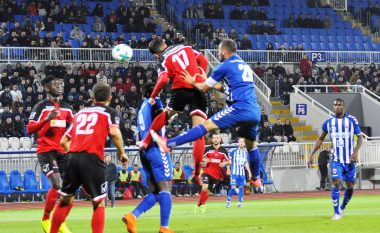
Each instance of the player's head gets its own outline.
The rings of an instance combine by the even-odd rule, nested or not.
[[[162,40],[157,38],[153,40],[148,45],[150,53],[151,53],[157,57],[159,57],[161,54],[167,47],[166,43]]]
[[[225,39],[220,42],[219,47],[218,57],[220,61],[223,61],[227,59],[231,56],[235,54],[237,49],[237,46],[235,41],[230,39]]]
[[[106,104],[108,104],[111,100],[112,99],[111,92],[111,88],[109,85],[109,84],[103,82],[99,82],[93,87],[92,92],[92,98],[93,98],[95,102],[103,102]]]
[[[149,83],[145,84],[142,88],[142,93],[144,98],[150,98],[151,95],[154,89],[155,85],[154,83]]]
[[[178,169],[180,168],[180,162],[176,162],[175,164],[175,168]]]
[[[57,98],[63,94],[64,90],[64,83],[62,79],[57,77],[53,75],[49,75],[44,78],[41,81],[42,86],[43,86],[48,94],[56,98]]]
[[[243,137],[239,137],[238,140],[238,145],[239,149],[244,149],[245,147],[245,139]]]
[[[111,162],[111,158],[110,154],[106,154],[105,156],[105,160],[107,164]]]
[[[136,164],[134,164],[133,169],[136,173],[138,170],[138,165]]]
[[[220,132],[215,132],[212,136],[212,145],[215,146],[219,146],[221,143],[221,137]]]
[[[127,167],[127,164],[123,163],[122,162],[122,167],[121,167],[123,171],[126,171]]]
[[[334,100],[334,110],[336,115],[339,116],[343,115],[344,113],[345,104],[343,99],[339,98],[338,98]]]

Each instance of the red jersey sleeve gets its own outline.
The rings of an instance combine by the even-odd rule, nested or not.
[[[207,59],[206,58],[202,53],[195,50],[193,50],[196,56],[196,61],[197,59],[198,64],[205,72],[207,71],[208,63]]]
[[[159,93],[165,86],[168,83],[169,79],[168,73],[165,71],[164,71],[159,74],[159,77],[156,84],[154,89],[151,95],[151,98],[156,98]]]
[[[32,134],[36,132],[42,128],[45,124],[46,123],[45,119],[41,119],[43,105],[40,103],[38,103],[38,104],[33,107],[35,108],[33,108],[29,118],[29,122],[27,126],[27,132],[28,134]]]

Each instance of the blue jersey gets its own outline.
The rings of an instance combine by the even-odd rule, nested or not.
[[[144,100],[138,113],[137,122],[137,126],[140,140],[144,138],[149,132],[148,133],[151,124],[153,120],[154,116],[157,112],[162,110],[163,106],[163,105],[160,99],[156,98],[156,102],[153,106],[149,104],[149,100],[148,99]],[[162,136],[164,136],[165,127],[163,127],[163,129],[158,133]]]
[[[241,150],[238,148],[236,149],[235,149],[230,152],[231,164],[230,166],[231,170],[231,175],[245,176],[245,164],[248,160],[248,151],[244,149],[245,150]]]
[[[322,128],[323,132],[331,134],[330,135],[332,146],[332,160],[336,162],[348,164],[350,163],[351,156],[354,150],[354,134],[358,135],[362,133],[357,120],[355,117],[348,114],[345,114],[343,118],[340,119],[335,116],[329,118],[323,123]]]
[[[256,94],[255,89],[255,85],[253,79],[253,72],[248,64],[247,64],[236,55],[234,55],[229,58],[217,66],[214,70],[210,77],[206,82],[210,86],[214,86],[218,82],[222,82],[224,86],[224,90],[227,97],[226,103],[230,105],[233,103],[243,103],[248,106],[254,106],[260,111],[258,106]]]

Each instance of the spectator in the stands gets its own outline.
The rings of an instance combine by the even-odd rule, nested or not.
[[[124,122],[119,123],[121,124],[120,129],[124,143],[127,146],[131,146],[135,145],[135,139],[134,132],[131,128],[130,122],[128,121]]]
[[[269,32],[269,26],[267,21],[263,21],[263,24],[260,26],[261,34],[268,34]]]
[[[137,31],[137,21],[136,23],[134,18],[130,18],[129,17],[128,22],[125,26],[125,30],[128,32],[133,32]]]
[[[95,16],[102,17],[104,16],[104,12],[103,5],[101,3],[97,3],[95,7],[92,12],[92,15]]]
[[[298,25],[298,23],[294,16],[294,14],[290,14],[288,19],[287,20],[285,24],[285,26],[290,28],[297,27]]]
[[[102,18],[98,17],[95,17],[95,21],[92,26],[92,30],[95,32],[106,32],[106,27],[103,21],[102,22]]]
[[[272,35],[276,35],[281,33],[276,30],[276,26],[274,22],[270,22],[269,26],[266,30],[267,34]],[[264,22],[266,22],[265,20]]]
[[[34,25],[34,30],[37,32],[44,31],[45,29],[44,23],[42,21],[38,20],[37,20]]]
[[[138,48],[141,49],[147,49],[148,47],[148,43],[145,36],[143,34],[138,42]]]
[[[184,44],[185,43],[185,39],[182,33],[177,33],[177,36],[174,41],[174,44]]]
[[[137,48],[138,46],[138,42],[136,36],[137,35],[132,35],[130,40],[128,41],[128,45],[133,49]]]
[[[110,18],[106,25],[106,31],[109,32],[117,32],[117,26],[116,22],[114,18]]]
[[[303,27],[306,28],[313,28],[314,26],[314,20],[312,18],[310,13],[309,12],[306,16],[306,17],[303,21]]]
[[[197,12],[198,18],[205,18],[204,13],[204,9],[202,5],[203,4],[198,4],[197,6],[196,4],[195,11]]]
[[[9,115],[5,120],[5,123],[3,119],[3,122],[0,128],[0,132],[6,137],[14,137],[16,136],[14,130],[14,126],[11,115],[10,117]]]
[[[265,10],[263,9],[262,8],[258,14],[258,19],[261,20],[267,20],[268,19],[268,15],[267,17]]]
[[[14,117],[13,124],[14,136],[17,137],[24,137],[24,133],[25,125],[20,116],[21,115],[17,115]]]
[[[164,35],[168,34],[170,35],[170,39],[172,39],[172,41],[175,37],[175,29],[172,25],[168,25],[168,29],[164,32]]]
[[[315,28],[322,28],[324,27],[323,22],[320,18],[320,16],[318,13],[316,16],[315,14],[315,18],[314,16],[312,27]]]
[[[44,24],[45,28],[44,30],[48,32],[56,31],[55,30],[55,25],[53,19],[54,18],[48,17],[47,18],[47,19],[45,23]]]
[[[14,101],[18,100],[22,101],[22,94],[20,90],[18,89],[18,85],[16,84],[15,83],[12,87],[12,91],[11,89],[10,93],[12,97],[12,101]]]
[[[252,45],[251,41],[248,37],[248,34],[244,34],[243,38],[240,43],[240,49],[243,50],[250,50],[252,49]]]
[[[274,135],[268,121],[265,121],[263,127],[262,126],[259,130],[259,142],[276,142],[276,141],[273,136],[275,136]]]
[[[277,67],[276,65],[274,74],[277,76],[284,76],[282,77],[286,76],[286,71],[283,65],[283,62],[281,61],[279,61]]]
[[[200,33],[204,33],[205,31],[205,26],[202,21],[203,20],[198,20],[198,23],[197,24],[193,26],[192,31],[192,32],[196,32],[194,31],[199,30]]]
[[[257,62],[256,66],[255,66],[254,70],[253,70],[258,77],[263,78],[264,76],[265,70],[261,63],[262,62]]]
[[[329,15],[325,15],[324,19],[323,20],[323,27],[328,29],[329,28],[331,27],[331,24]]]
[[[195,9],[192,4],[188,4],[190,5],[186,8],[185,13],[185,17],[188,18],[192,19],[199,18],[198,12]]]
[[[293,128],[291,124],[290,119],[286,119],[285,122],[285,124],[283,126],[284,131],[284,135],[287,137],[288,141],[288,142],[295,141],[296,141],[296,137],[295,139],[294,134]]]
[[[355,71],[351,76],[349,80],[350,85],[355,85],[357,84],[357,80],[361,79],[360,78],[359,72],[360,72],[359,70],[355,70]]]
[[[214,10],[214,5],[209,1],[208,0],[206,4],[204,4],[204,14],[205,18],[217,18],[216,15],[215,8]]]
[[[236,5],[234,9],[230,12],[230,19],[235,20],[233,19],[237,20],[241,19],[242,15],[242,11],[240,10],[240,6],[238,5]]]
[[[287,142],[288,139],[287,138],[284,134],[285,134],[282,122],[281,123],[281,119],[277,118],[276,123],[272,126],[272,130],[274,135],[274,140],[275,138],[277,142]]]
[[[300,61],[300,70],[302,74],[305,78],[310,76],[311,74],[311,65],[309,60],[307,54],[304,54],[302,59]]]
[[[230,39],[234,40],[238,45],[240,41],[240,35],[238,31],[234,28],[231,28],[229,33],[228,35],[229,39]]]

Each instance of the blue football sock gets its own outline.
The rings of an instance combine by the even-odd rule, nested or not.
[[[346,206],[349,202],[353,194],[353,188],[348,188],[345,190],[344,197],[344,198],[340,208],[343,210],[347,207]]]
[[[256,146],[254,149],[248,151],[249,155],[249,163],[253,179],[254,178],[260,178],[260,170],[261,158],[259,150]]]
[[[155,194],[151,193],[145,197],[140,203],[132,212],[132,213],[136,218],[136,219],[143,213],[147,211],[153,207],[156,203],[158,200],[158,196]]]
[[[173,138],[168,139],[167,144],[168,147],[173,147],[179,145],[181,145],[185,143],[194,141],[199,138],[201,138],[205,133],[206,135],[207,131],[205,127],[201,124],[191,129],[186,132],[179,135]]]
[[[235,189],[231,188],[230,189],[228,193],[227,200],[227,201],[231,201],[233,195],[236,194]]]
[[[244,191],[244,187],[240,186],[239,189],[238,198],[238,202],[242,202],[243,201]]]
[[[334,208],[334,212],[335,214],[339,214],[339,204],[340,192],[339,187],[334,187],[333,186],[331,195]]]
[[[160,206],[160,212],[161,222],[161,226],[166,227],[170,226],[169,225],[170,216],[172,207],[172,203],[171,194],[170,192],[162,191],[160,193],[159,191],[158,199]]]

